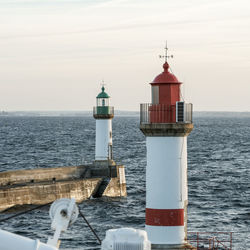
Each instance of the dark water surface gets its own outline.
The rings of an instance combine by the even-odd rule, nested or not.
[[[188,140],[188,182],[189,186],[188,231],[233,231],[233,249],[250,249],[250,175],[249,171],[250,163],[250,115],[242,115],[238,114],[225,117],[219,115],[197,116],[194,121],[195,127]],[[91,117],[0,117],[0,171],[84,164],[94,159],[95,139],[95,120]],[[114,156],[117,163],[123,163],[126,167],[126,173],[128,197],[120,200],[111,200],[93,199],[85,201],[79,205],[82,211],[96,230],[102,240],[105,235],[105,231],[112,228],[127,227],[143,228],[145,219],[145,179],[146,157],[145,136],[139,131],[139,117],[114,117],[113,122],[113,140]],[[52,234],[48,212],[48,208],[44,208],[19,217],[0,224],[2,229],[46,242],[48,237]],[[99,249],[95,239],[80,217],[68,231],[61,236],[61,249]],[[0,219],[10,215],[0,214]]]

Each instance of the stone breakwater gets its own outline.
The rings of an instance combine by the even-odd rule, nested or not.
[[[29,205],[33,204],[37,205],[50,203],[59,198],[75,198],[78,203],[91,197],[123,197],[127,195],[126,190],[126,186],[124,166],[122,165],[116,165],[114,161],[97,161],[92,164],[86,165],[63,167],[34,169],[28,170],[21,170],[2,172],[0,174],[0,212],[14,206]]]

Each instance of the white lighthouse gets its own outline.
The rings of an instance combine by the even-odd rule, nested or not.
[[[188,203],[187,180],[187,137],[193,128],[192,117],[192,105],[180,100],[180,87],[181,83],[173,74],[169,72],[169,66],[166,60],[163,66],[164,71],[155,78],[151,84],[152,96],[152,104],[141,104],[140,128],[146,137],[147,157],[146,180],[146,229],[148,237],[152,244],[152,249],[185,249],[187,234],[187,207]]]
[[[112,119],[114,116],[114,107],[110,107],[110,99],[109,95],[105,92],[105,89],[103,85],[102,87],[102,92],[97,95],[96,100],[96,106],[95,106],[93,111],[93,115],[96,120],[96,134],[95,155],[95,160],[98,161],[104,161],[111,160],[113,159],[112,150]]]

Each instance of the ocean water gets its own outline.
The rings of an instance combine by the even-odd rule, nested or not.
[[[250,113],[225,114],[221,113],[195,114],[194,123],[194,129],[188,138],[188,179],[189,195],[188,218],[188,231],[197,232],[209,232],[214,231],[233,232],[233,249],[250,249]],[[91,116],[63,117],[36,117],[0,116],[0,171],[84,164],[93,161],[95,146],[95,121]],[[139,129],[139,116],[121,116],[113,118],[113,143],[114,157],[117,163],[125,164],[128,197],[120,199],[90,199],[80,204],[80,208],[101,239],[105,238],[105,231],[112,228],[129,227],[144,228],[145,216],[145,181],[146,155],[145,138]],[[4,222],[0,223],[0,228],[45,242],[52,233],[48,211],[49,207],[46,207]],[[67,232],[62,234],[61,241],[61,249],[100,249],[96,240],[80,216]],[[0,214],[0,219],[12,214]]]

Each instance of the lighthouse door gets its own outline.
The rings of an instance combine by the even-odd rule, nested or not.
[[[159,86],[153,86],[151,87],[152,93],[152,104],[159,104]]]

